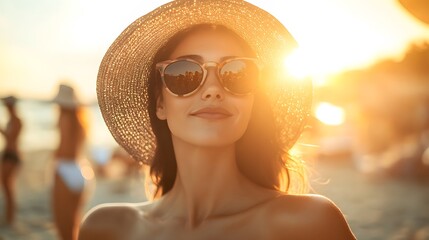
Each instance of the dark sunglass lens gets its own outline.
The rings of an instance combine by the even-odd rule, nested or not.
[[[249,60],[242,59],[238,59],[229,62],[224,65],[221,69],[219,73],[223,83],[224,87],[230,91],[237,94],[245,94],[250,93],[254,90],[257,81],[259,77],[259,71],[257,65],[253,61]]]
[[[189,61],[183,60],[172,63],[165,68],[164,73],[164,81],[168,89],[173,93],[179,95],[184,95],[190,93],[199,87],[203,76],[203,72],[200,66],[196,63]]]

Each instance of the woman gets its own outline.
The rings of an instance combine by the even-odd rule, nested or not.
[[[118,38],[108,51],[101,64],[97,86],[99,102],[105,121],[116,140],[136,159],[150,167],[151,176],[156,188],[153,201],[136,204],[106,204],[91,210],[82,224],[79,239],[355,239],[337,206],[326,198],[314,195],[295,195],[291,193],[305,178],[299,178],[301,163],[288,156],[287,152],[293,145],[301,132],[311,105],[311,88],[309,84],[288,81],[281,69],[283,57],[297,45],[285,28],[268,13],[246,2],[233,0],[215,1],[179,0],[163,5],[131,24]]]
[[[10,225],[14,224],[16,208],[15,193],[15,182],[17,173],[19,169],[21,163],[18,145],[18,139],[20,135],[21,131],[22,125],[21,121],[16,112],[16,108],[15,107],[17,100],[14,96],[10,96],[2,99],[3,102],[6,107],[9,114],[9,120],[5,129],[0,129],[0,133],[4,136],[6,144],[1,160],[2,165],[1,168],[1,177],[3,190],[4,194],[5,204],[6,224]]]
[[[85,137],[84,126],[80,117],[82,110],[76,96],[73,88],[67,85],[61,84],[58,93],[53,101],[59,105],[59,118],[58,122],[59,136],[59,143],[55,155],[56,164],[53,191],[53,208],[54,220],[60,239],[65,240],[72,240],[77,239],[78,230],[83,204],[84,187],[85,181],[81,172],[78,160],[83,146]]]

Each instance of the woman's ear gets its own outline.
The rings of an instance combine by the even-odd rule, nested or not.
[[[162,120],[166,120],[166,115],[164,105],[164,103],[161,97],[158,97],[156,107],[156,114],[158,118],[158,119]]]

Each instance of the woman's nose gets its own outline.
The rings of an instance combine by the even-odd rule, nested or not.
[[[203,86],[202,91],[202,99],[205,100],[214,99],[221,100],[224,98],[225,92],[220,82],[217,74],[215,69],[213,68],[212,68],[208,70],[207,74],[207,78]]]

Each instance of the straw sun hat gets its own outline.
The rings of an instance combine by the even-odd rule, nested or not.
[[[271,68],[269,79],[261,79],[271,83],[269,95],[278,131],[278,141],[288,150],[296,141],[302,131],[311,107],[311,84],[307,82],[290,81],[285,76],[282,69],[285,56],[293,50],[297,45],[294,39],[282,24],[267,12],[247,2],[236,0],[176,0],[161,6],[134,21],[122,32],[110,47],[102,60],[98,74],[97,87],[97,94],[101,112],[108,127],[116,141],[122,146],[137,160],[143,163],[150,163],[156,146],[155,138],[150,125],[148,110],[148,92],[147,85],[154,55],[174,34],[193,25],[205,23],[223,25],[234,31],[244,39],[256,53],[263,66]]]

